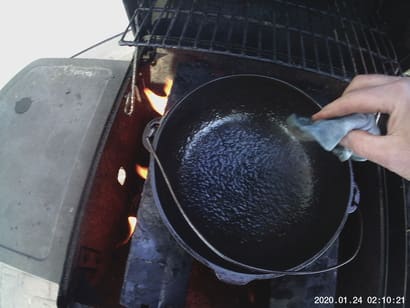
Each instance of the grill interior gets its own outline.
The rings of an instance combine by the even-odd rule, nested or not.
[[[337,272],[305,277],[281,277],[274,280],[255,281],[245,286],[235,286],[219,281],[212,270],[195,261],[175,242],[158,217],[149,182],[142,188],[143,179],[136,179],[135,164],[147,166],[148,156],[141,143],[141,134],[147,122],[158,115],[149,104],[144,88],[152,90],[162,98],[165,80],[168,76],[174,81],[167,105],[167,110],[193,89],[210,80],[230,74],[259,74],[275,77],[288,82],[305,91],[323,105],[339,96],[350,79],[358,73],[399,74],[400,68],[393,46],[377,13],[381,1],[319,0],[252,0],[124,0],[130,22],[121,40],[121,45],[136,46],[135,61],[114,113],[113,124],[103,150],[90,199],[90,207],[83,219],[88,225],[81,230],[82,237],[78,245],[79,257],[73,260],[72,279],[67,279],[66,298],[73,298],[83,304],[105,307],[127,306],[134,307],[275,307],[279,305],[313,307],[313,296],[340,295],[344,296],[402,294],[405,283],[402,234],[400,229],[403,219],[400,195],[400,183],[385,180],[384,171],[370,163],[354,164],[355,176],[362,195],[361,209],[366,220],[363,245],[357,259]],[[347,227],[332,254],[320,260],[322,267],[346,259],[358,235]],[[124,239],[124,232],[107,237],[108,229],[122,231],[112,222],[116,221],[125,228],[128,213],[137,216],[137,228],[128,246],[115,246]],[[134,113],[130,116],[123,113],[130,91],[132,87],[136,88]],[[124,187],[119,187],[114,178],[121,165],[130,175]],[[392,223],[396,228],[391,232],[387,223]],[[121,214],[121,219],[109,212]],[[129,41],[129,32],[134,32]],[[114,200],[118,195],[122,200]]]
[[[369,6],[367,2],[346,0],[320,1],[286,1],[282,0],[266,1],[237,1],[175,0],[139,0],[136,9],[120,42],[121,45],[190,50],[236,56],[276,63],[315,72],[342,80],[348,81],[355,75],[365,73],[400,74],[400,67],[392,44],[383,28],[383,23]],[[126,40],[127,32],[134,30],[133,40]]]

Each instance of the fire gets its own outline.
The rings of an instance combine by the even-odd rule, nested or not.
[[[134,216],[128,216],[128,230],[129,230],[126,238],[117,245],[117,247],[120,247],[128,243],[130,239],[131,239],[136,228],[137,220],[138,219]]]
[[[168,100],[168,97],[171,91],[173,84],[173,80],[167,78],[164,85],[163,90],[165,94],[165,96],[161,96],[154,93],[153,91],[146,87],[143,90],[150,103],[151,107],[159,114],[162,116],[165,112],[166,105]]]
[[[173,84],[173,80],[172,80],[168,78],[165,81],[164,88],[164,92],[167,97],[170,95]]]
[[[132,236],[135,230],[137,222],[137,218],[134,216],[130,216],[128,217],[129,231],[129,235],[126,241],[127,243],[128,241]]]
[[[140,165],[138,163],[136,166],[136,171],[139,176],[145,180],[146,178],[147,180],[148,172],[148,168]]]

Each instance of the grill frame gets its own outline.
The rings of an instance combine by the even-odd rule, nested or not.
[[[356,75],[373,73],[393,75],[401,74],[401,70],[394,47],[376,14],[369,16],[358,13],[364,9],[357,1],[337,0],[326,2],[326,7],[319,1],[276,0],[261,4],[254,1],[230,1],[226,2],[193,0],[166,0],[163,6],[159,6],[160,0],[139,0],[136,8],[125,31],[120,40],[120,45],[194,51],[226,55],[274,63],[305,70],[347,81]],[[133,39],[125,39],[130,31],[134,32]],[[248,34],[253,33],[253,38]]]

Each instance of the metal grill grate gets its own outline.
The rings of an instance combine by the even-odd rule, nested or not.
[[[383,30],[372,9],[362,1],[346,0],[320,1],[287,1],[283,0],[263,1],[167,0],[139,0],[126,32],[120,40],[121,45],[191,50],[243,57],[277,63],[320,73],[344,80],[350,80],[354,75],[366,73],[377,73],[394,75],[400,73],[400,68],[393,45]],[[135,33],[133,40],[125,40],[126,34],[133,29]]]

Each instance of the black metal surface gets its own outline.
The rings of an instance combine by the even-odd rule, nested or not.
[[[159,156],[182,206],[192,222],[211,244],[224,254],[243,263],[272,270],[282,270],[292,268],[316,257],[334,240],[344,222],[347,207],[351,199],[351,182],[349,164],[340,164],[334,156],[323,151],[314,143],[301,143],[287,131],[285,121],[292,112],[309,115],[319,109],[309,98],[291,86],[269,78],[250,75],[241,75],[217,80],[196,90],[175,106],[164,118],[155,139]],[[187,233],[186,226],[171,199],[162,177],[156,167],[151,178],[157,189],[154,193],[169,225],[186,244],[205,257],[215,258],[214,253],[203,253],[203,243],[194,236]],[[332,185],[332,176],[339,178],[338,185]]]
[[[199,298],[194,301],[191,294],[187,294],[187,285],[189,281],[195,284],[201,284],[204,277],[190,274],[191,264],[191,258],[185,253],[181,249],[171,236],[162,221],[154,202],[150,185],[146,184],[143,192],[138,214],[138,223],[136,231],[132,239],[127,270],[124,280],[121,299],[121,304],[127,307],[214,307],[206,304],[210,300],[218,303],[228,301],[224,297],[226,292],[231,296],[244,296],[244,293],[249,292],[246,286],[236,286],[238,294],[229,291],[234,287],[218,282],[219,291],[212,289],[212,285],[205,286],[211,289],[211,294],[219,293],[221,297],[202,298],[196,293]],[[335,296],[337,271],[312,276],[296,277],[280,277],[267,283],[270,289],[269,294],[269,304],[255,307],[277,307],[281,305],[290,305],[287,307],[321,307],[312,301],[313,296]],[[338,242],[336,242],[324,255],[308,268],[324,268],[336,263],[338,259]],[[206,292],[203,285],[197,292]],[[207,284],[215,282],[208,279]],[[225,271],[226,275],[232,274]],[[198,262],[197,267],[202,266]]]
[[[397,298],[405,295],[408,276],[407,267],[408,262],[407,246],[408,248],[406,227],[407,223],[407,208],[410,204],[408,198],[406,201],[406,192],[404,180],[395,174],[385,169],[384,178],[385,176],[385,184],[387,187],[387,193],[386,197],[388,206],[387,209],[389,229],[388,230],[389,254],[388,263],[389,275],[386,286],[386,294]],[[386,307],[394,307],[394,305],[386,305]]]
[[[299,276],[300,277],[285,276],[270,280],[271,293],[270,298],[270,308],[283,307],[302,307],[306,308],[323,307],[329,307],[329,305],[318,305],[314,300],[315,296],[332,297],[336,295],[336,284],[338,273],[338,271],[323,273],[319,275]],[[318,268],[324,268],[336,263],[338,259],[338,242],[315,262],[314,266],[310,266],[309,269]]]
[[[126,40],[124,35],[120,41],[122,45],[168,48],[201,51],[267,61],[328,75],[343,80],[348,80],[360,73],[398,74],[400,70],[394,48],[384,30],[382,21],[377,18],[376,3],[367,1],[351,1],[347,0],[317,1],[278,0],[272,1],[214,1],[172,0],[164,1],[140,0],[132,6],[136,8],[126,31],[135,30],[134,40]]]
[[[146,182],[143,192],[138,212],[138,222],[136,230],[132,238],[130,250],[128,258],[126,275],[125,276],[122,290],[121,303],[127,307],[182,307],[184,306],[191,266],[192,258],[176,243],[163,224],[153,200],[151,186]]]
[[[349,298],[360,295],[364,301],[369,297],[381,297],[385,296],[396,297],[405,296],[406,281],[407,277],[406,268],[407,261],[405,225],[406,215],[406,201],[404,197],[403,183],[401,178],[371,163],[354,163],[355,178],[361,188],[361,209],[365,218],[364,231],[364,238],[361,252],[357,259],[339,271],[338,277],[337,296],[345,296]],[[350,248],[351,242],[356,236],[347,225],[340,237],[340,257],[343,257]],[[404,307],[404,303],[392,305],[386,305],[382,302],[374,304],[363,301],[362,307]]]
[[[185,58],[182,63],[178,63],[172,91],[168,101],[168,107],[171,107],[186,94],[200,85],[217,77],[216,71],[229,72],[233,64],[237,72],[250,72],[270,74],[277,74],[284,78],[292,79],[324,105],[331,97],[341,91],[342,87],[339,83],[328,79],[326,84],[302,71],[296,75],[288,73],[280,67],[267,66],[262,63],[247,61],[240,63],[231,58],[210,58],[205,59]],[[286,305],[290,307],[321,307],[313,302],[313,296],[335,296],[337,272],[333,272],[301,277],[281,277],[271,281],[270,304],[257,307],[276,307]],[[245,296],[248,291],[244,289],[238,289],[238,295],[225,291],[231,289],[225,284],[217,284],[205,280],[205,284],[193,293],[187,294],[187,301],[192,303],[187,307],[215,307],[220,303],[219,307],[238,307],[226,305],[227,297]],[[338,241],[319,259],[307,269],[314,270],[320,268],[324,268],[337,263]],[[141,292],[147,286],[146,295],[150,294],[152,298],[145,297],[145,302],[158,302],[158,292],[150,292],[151,285],[145,284],[145,276],[132,281],[141,287]],[[237,277],[225,271],[223,280],[229,283],[229,278],[234,281],[230,283],[238,283]],[[190,286],[200,284],[204,279],[203,275],[196,277],[191,277],[192,281]],[[147,275],[156,277],[158,270],[152,267]],[[167,294],[171,291],[166,288],[168,284],[159,283],[164,287],[160,294]],[[164,234],[157,234],[158,237],[170,238],[167,230],[163,228]],[[255,275],[250,275],[245,282],[259,278]],[[155,208],[154,200],[150,199],[150,206]],[[144,259],[148,261],[150,256],[149,252]],[[165,307],[168,302],[160,301]],[[217,276],[221,278],[221,268]],[[157,65],[162,66],[161,59]],[[135,306],[142,301],[137,300]],[[213,60],[217,60],[217,67]],[[192,297],[198,299],[193,302]],[[210,289],[207,293],[204,289]],[[160,286],[156,285],[157,291]],[[202,304],[199,306],[197,300]],[[143,251],[144,247],[139,247]]]
[[[175,71],[174,84],[167,105],[167,111],[181,99],[196,88],[205,83],[217,78],[234,74],[255,74],[273,77],[289,83],[302,90],[306,93],[322,106],[327,104],[334,99],[341,95],[347,83],[343,81],[300,69],[296,69],[278,64],[268,64],[264,62],[233,57],[185,51],[170,51],[167,56],[161,59],[172,58],[172,63],[167,65],[172,66]],[[157,66],[164,66],[159,60]]]
[[[363,246],[357,259],[348,266],[339,269],[335,272],[318,275],[301,277],[281,277],[271,281],[271,298],[269,307],[322,307],[313,302],[314,296],[364,296],[369,295],[382,297],[388,295],[386,286],[391,282],[397,287],[396,281],[403,281],[406,272],[400,271],[399,266],[388,267],[387,262],[389,254],[395,254],[400,258],[406,257],[401,244],[394,241],[387,243],[387,234],[389,227],[386,223],[387,217],[385,213],[386,204],[383,197],[387,192],[390,197],[398,196],[398,189],[395,185],[387,187],[380,179],[379,167],[371,163],[354,163],[355,179],[361,191],[361,207],[363,215],[365,232]],[[170,66],[175,69],[174,84],[167,106],[172,106],[184,96],[203,83],[222,76],[235,73],[252,73],[275,77],[292,83],[313,97],[323,106],[340,95],[347,84],[342,81],[302,70],[296,70],[285,66],[273,64],[268,65],[262,62],[217,55],[178,51],[169,53],[159,59],[156,63],[158,72],[163,75],[163,66]],[[193,296],[204,303],[201,307],[210,307],[209,302],[223,302],[224,292],[211,292],[215,289],[221,289],[212,285],[208,286],[209,292],[204,292],[203,288],[197,289],[195,294],[188,294],[188,299]],[[345,257],[350,249],[349,245],[357,239],[357,234],[348,222],[342,237],[339,242],[341,256],[339,260]],[[338,247],[333,247],[317,261],[321,268],[337,262],[334,251]],[[396,198],[397,203],[391,203],[392,209],[403,212],[404,199]],[[195,280],[202,280],[203,276],[198,276]],[[321,305],[328,308],[334,305]],[[379,307],[382,305],[372,305],[372,307]],[[338,290],[335,295],[336,285]],[[393,294],[398,294],[396,289]]]

